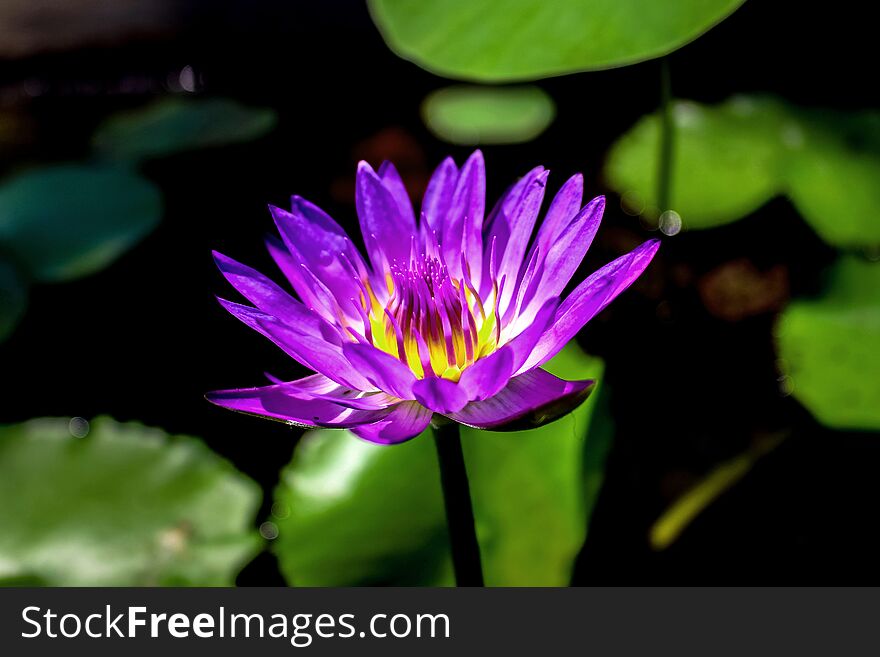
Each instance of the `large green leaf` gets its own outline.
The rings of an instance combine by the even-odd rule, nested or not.
[[[777,195],[787,195],[814,230],[828,243],[843,248],[880,248],[880,113],[834,113],[796,108],[776,99],[764,97],[738,97],[714,107],[681,100],[674,105],[674,163],[672,175],[671,207],[682,217],[685,227],[692,229],[711,228],[741,219]],[[635,210],[656,221],[660,212],[656,202],[660,121],[656,114],[644,117],[611,148],[605,167],[606,180]]]
[[[27,284],[18,268],[11,263],[0,258],[0,342],[11,334],[24,312],[27,304]]]
[[[437,585],[452,583],[443,505],[435,450],[430,429],[412,441],[393,447],[370,444],[342,431],[314,431],[306,435],[282,476],[273,510],[280,533],[273,546],[287,580],[296,585],[348,585],[382,583]],[[588,514],[596,495],[608,439],[608,430],[590,431],[585,453],[585,442],[596,401],[594,396],[572,414],[552,424],[530,432],[495,433],[464,429],[462,437],[488,585],[560,585],[567,584],[574,558],[583,541]],[[568,346],[554,361],[550,368],[572,377],[598,377],[602,363],[583,354],[575,345]]]
[[[426,98],[422,106],[422,116],[429,129],[438,137],[452,143],[467,145],[521,143],[535,138],[547,128],[555,116],[555,106],[552,99],[538,87],[531,86],[517,87],[488,87],[461,85],[436,90]]]
[[[34,580],[60,586],[173,585],[231,585],[238,570],[259,550],[260,538],[252,528],[261,493],[255,484],[193,437],[175,437],[134,423],[120,424],[108,418],[97,418],[87,436],[83,420],[45,418],[0,428],[0,581]]]
[[[818,299],[793,301],[780,317],[777,329],[778,348],[784,372],[791,378],[791,393],[823,424],[838,429],[880,429],[880,378],[876,375],[880,368],[880,263],[864,261],[852,256],[845,256],[832,268],[826,293]]]
[[[245,141],[257,138],[271,130],[276,122],[276,115],[271,109],[246,107],[233,100],[224,98],[206,99],[171,98],[158,101],[151,105],[112,116],[100,126],[93,137],[93,146],[100,156],[117,161],[136,161],[170,155],[182,151]]]
[[[673,3],[640,0],[481,0],[369,0],[371,13],[388,45],[400,56],[440,75],[453,78],[491,82],[530,80],[580,71],[610,68],[639,62],[666,54],[688,43],[732,13],[745,0],[679,0]]]
[[[7,180],[0,187],[0,248],[13,254],[35,280],[46,282],[65,280],[83,276],[105,267],[152,230],[161,218],[162,205],[160,192],[152,183],[132,173],[115,169],[69,164],[31,170]]]
[[[676,102],[673,108],[675,139],[670,206],[681,215],[686,227],[693,229],[712,227],[736,220],[754,211],[777,193],[781,186],[782,131],[785,113],[775,101],[739,98],[715,107],[708,107],[685,101]],[[656,192],[657,188],[660,117],[655,114],[642,119],[613,146],[606,163],[605,174],[608,183],[628,199],[634,199],[640,207],[633,208],[656,220],[660,213]]]
[[[801,214],[826,242],[844,248],[865,247],[880,248],[880,112],[845,113],[814,111],[796,114],[802,126],[803,144],[788,160],[786,192]]]

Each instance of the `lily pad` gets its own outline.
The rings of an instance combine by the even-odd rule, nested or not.
[[[430,430],[402,446],[381,446],[361,441],[346,431],[312,431],[302,440],[275,493],[274,518],[280,533],[273,546],[286,579],[293,585],[331,586],[373,584],[448,585],[453,583],[436,453]],[[569,416],[535,431],[514,433],[492,433],[463,428],[462,434],[487,585],[563,585],[569,582],[573,561],[585,537],[587,519],[598,489],[610,434],[603,419],[592,418],[596,404],[596,395]],[[571,345],[553,360],[550,369],[565,369],[568,376],[595,378],[601,374],[602,364]]]
[[[170,435],[134,423],[120,424],[108,418],[97,418],[84,438],[86,423],[57,418],[43,418],[0,428],[0,581],[39,581],[56,586],[231,585],[238,571],[260,549],[261,541],[253,525],[261,495],[258,486],[194,438]]]
[[[582,71],[612,68],[651,59],[671,52],[693,40],[732,13],[745,0],[681,0],[672,4],[647,0],[481,0],[369,0],[370,11],[386,42],[398,55],[436,74],[452,78],[486,82],[530,80]]]
[[[6,339],[12,332],[26,309],[27,303],[27,284],[17,267],[0,258],[0,341]]]
[[[35,169],[8,179],[0,187],[0,247],[13,254],[34,280],[42,282],[53,282],[81,277],[104,268],[150,232],[160,220],[162,211],[161,193],[153,184],[135,174],[116,169],[69,164]]]
[[[115,161],[138,161],[171,155],[183,151],[247,141],[258,138],[271,130],[278,119],[271,109],[247,107],[233,100],[225,98],[203,99],[170,98],[158,101],[146,107],[124,112],[111,117],[100,126],[93,137],[93,146],[98,156]]]
[[[710,228],[731,222],[750,214],[780,192],[782,186],[783,142],[786,115],[779,103],[770,99],[741,97],[715,107],[679,100],[673,106],[674,148],[670,203],[688,229]],[[605,166],[605,176],[608,184],[636,206],[631,208],[656,221],[661,213],[657,198],[658,157],[660,134],[660,116],[654,114],[643,118],[613,146]]]
[[[843,248],[880,248],[880,138],[880,112],[849,113],[812,111],[800,115],[804,142],[789,159],[786,174],[786,192],[800,213],[827,243]]]
[[[751,213],[776,196],[787,195],[816,233],[831,245],[847,249],[880,249],[880,222],[876,215],[880,200],[880,112],[844,113],[801,109],[774,98],[742,96],[713,107],[680,100],[674,106],[675,139],[671,205],[689,229],[706,229],[733,222]],[[656,222],[660,213],[656,199],[660,121],[656,113],[643,118],[612,147],[605,165],[606,182],[623,196],[630,209]]]
[[[821,423],[833,428],[875,430],[880,429],[880,379],[876,376],[880,363],[880,263],[865,261],[853,256],[845,256],[831,269],[827,291],[818,299],[793,301],[781,315],[777,328],[778,350],[784,372],[790,379],[792,393]]]
[[[422,106],[422,115],[426,124],[434,135],[451,143],[466,145],[493,144],[510,144],[530,141],[538,136],[548,127],[555,117],[555,106],[552,99],[538,87],[531,86],[517,87],[486,87],[462,85],[449,87],[435,91],[426,98]]]

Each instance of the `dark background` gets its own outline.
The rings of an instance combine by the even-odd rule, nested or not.
[[[174,28],[106,44],[0,60],[0,107],[26,107],[35,136],[27,149],[0,162],[6,172],[30,162],[78,159],[87,155],[89,135],[104,116],[160,95],[168,74],[192,65],[204,96],[223,95],[278,111],[278,129],[257,142],[194,152],[150,163],[144,172],[164,190],[166,210],[161,226],[135,249],[102,273],[71,284],[36,287],[19,330],[0,347],[3,387],[0,423],[48,415],[111,416],[201,437],[270,491],[291,455],[298,432],[212,407],[201,397],[208,390],[261,384],[264,369],[282,377],[300,374],[276,348],[225,314],[212,295],[232,295],[211,263],[212,247],[267,272],[273,271],[260,238],[273,227],[265,204],[285,205],[288,194],[297,193],[321,205],[347,228],[354,228],[353,179],[357,159],[395,159],[416,194],[433,166],[448,152],[461,161],[468,151],[436,141],[419,121],[419,104],[428,92],[448,83],[395,56],[384,44],[361,2],[227,2],[189,2],[174,20]],[[782,584],[877,583],[880,436],[823,430],[787,392],[777,369],[772,336],[775,313],[789,297],[816,291],[823,268],[834,256],[782,199],[730,227],[666,238],[659,255],[642,280],[583,331],[580,343],[605,359],[616,431],[605,482],[575,574],[576,584]],[[749,1],[729,19],[670,57],[675,95],[713,103],[740,92],[772,93],[806,106],[860,109],[877,106],[875,24],[856,2],[815,5]],[[600,172],[605,152],[614,139],[659,103],[659,64],[650,62],[625,68],[553,79],[540,83],[557,100],[558,119],[539,139],[525,145],[485,148],[490,203],[517,177],[539,162],[551,169],[551,192],[576,170],[585,172],[588,196],[604,192]],[[715,465],[770,435],[786,435],[786,441],[699,518],[669,550],[654,553],[647,542],[648,528],[673,499]],[[624,213],[611,195],[605,223],[582,269],[586,273],[654,234]],[[721,301],[711,272],[745,258],[755,286],[775,279],[763,308],[740,312]],[[266,552],[239,575],[241,585],[283,584],[271,555]],[[147,84],[144,93],[119,93],[120,81],[133,76]],[[24,100],[24,90],[36,80],[41,94]]]

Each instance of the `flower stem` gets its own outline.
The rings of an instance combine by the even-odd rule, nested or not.
[[[674,142],[675,138],[670,69],[668,57],[663,57],[660,62],[661,68],[661,130],[658,163],[657,188],[657,202],[660,213],[670,210],[672,173]]]
[[[438,458],[453,564],[457,586],[484,586],[479,547],[475,529],[474,518],[467,475],[459,432],[459,425],[453,422],[436,427],[434,434]]]

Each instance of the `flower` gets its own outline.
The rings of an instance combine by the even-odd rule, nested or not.
[[[269,206],[282,239],[269,238],[268,250],[298,296],[297,300],[262,274],[216,252],[215,261],[226,278],[254,307],[218,299],[230,313],[269,339],[315,375],[288,382],[273,379],[273,385],[209,393],[208,400],[223,407],[301,426],[347,428],[364,439],[383,444],[399,443],[420,434],[436,414],[465,425],[490,430],[521,429],[551,421],[575,408],[591,392],[593,381],[564,381],[541,369],[578,331],[643,272],[660,244],[652,239],[590,275],[561,302],[559,297],[582,260],[598,228],[604,208],[604,197],[595,198],[582,208],[582,175],[574,175],[557,192],[533,241],[531,237],[541,206],[549,172],[538,166],[509,188],[484,222],[485,170],[482,153],[475,151],[460,169],[450,157],[441,163],[427,184],[418,222],[400,175],[387,161],[376,172],[364,161],[357,170],[356,207],[368,257],[366,261],[341,227],[318,207],[295,195],[289,211]]]

